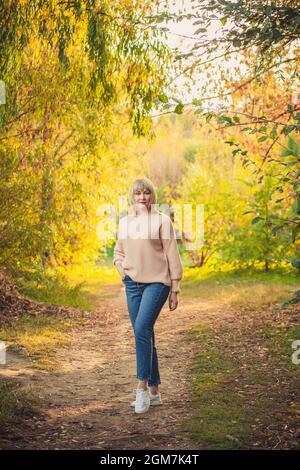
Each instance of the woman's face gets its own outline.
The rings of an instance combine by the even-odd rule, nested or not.
[[[141,208],[145,207],[149,208],[151,203],[151,192],[147,189],[139,189],[135,190],[133,195],[134,199],[134,202],[137,208]]]

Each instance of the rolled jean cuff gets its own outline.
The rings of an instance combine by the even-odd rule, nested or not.
[[[148,381],[148,386],[150,387],[154,387],[162,383],[160,381],[157,383],[153,383]]]

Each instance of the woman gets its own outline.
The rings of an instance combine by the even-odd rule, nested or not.
[[[155,189],[151,181],[145,177],[134,181],[130,189],[130,202],[133,208],[132,212],[119,220],[118,237],[114,250],[114,263],[120,275],[125,286],[128,310],[135,337],[137,374],[138,384],[136,391],[136,400],[130,405],[135,406],[135,413],[143,413],[148,411],[150,405],[158,405],[162,403],[159,388],[160,380],[157,351],[155,346],[154,327],[155,322],[169,295],[169,310],[176,310],[178,303],[179,282],[182,278],[183,269],[179,253],[174,230],[170,217],[155,208],[157,198]]]

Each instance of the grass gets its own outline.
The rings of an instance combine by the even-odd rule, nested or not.
[[[228,329],[226,324],[219,324],[218,334],[206,323],[196,324],[187,335],[187,341],[196,341],[197,353],[189,371],[192,387],[193,415],[182,424],[203,447],[219,449],[255,448],[257,438],[263,440],[264,419],[271,417],[277,422],[273,409],[284,408],[297,417],[297,409],[291,398],[285,396],[280,403],[280,387],[274,379],[273,370],[281,370],[286,378],[292,385],[298,376],[300,368],[291,362],[293,340],[300,339],[300,326],[277,323],[273,325],[255,324],[253,328],[244,328],[238,316],[236,325]],[[286,299],[297,286],[299,275],[283,271],[271,272],[232,271],[211,273],[186,266],[184,272],[184,278],[181,283],[181,298],[192,298],[217,301],[221,305],[242,309],[243,305],[252,309],[259,317],[261,308]],[[119,275],[113,266],[98,266],[87,264],[83,267],[73,266],[55,273],[48,273],[44,279],[28,275],[20,279],[20,291],[31,298],[45,303],[79,307],[88,310],[93,308],[95,300],[110,299],[118,293],[121,285]],[[58,367],[54,357],[56,348],[68,347],[69,341],[68,332],[76,322],[84,322],[83,319],[62,319],[46,315],[20,317],[12,327],[0,327],[0,337],[11,350],[20,345],[23,353],[31,357],[33,368],[52,370]],[[19,388],[17,383],[1,381],[0,386],[0,421],[32,412],[36,402],[30,391]],[[256,346],[269,354],[267,358],[259,356]]]
[[[204,269],[194,268],[186,268],[184,272],[184,278],[181,282],[181,298],[200,298],[206,300],[212,300],[216,298],[226,306],[245,306],[254,308],[259,306],[263,303],[269,305],[282,301],[292,296],[292,292],[299,286],[299,274],[280,270],[272,272],[242,270],[218,272],[209,272]]]
[[[81,318],[67,319],[45,314],[38,314],[35,316],[31,315],[18,317],[11,326],[0,325],[0,340],[5,341],[6,351],[13,350],[30,358],[32,369],[53,371],[58,369],[60,365],[55,358],[55,353],[58,348],[66,348],[70,344],[69,333],[73,326],[86,321]],[[67,277],[64,273],[46,273],[42,279],[37,273],[21,273],[16,279],[16,284],[20,293],[33,300],[44,303],[76,307],[87,310],[93,309],[93,299],[89,292],[84,290],[84,283],[78,278],[75,283],[71,277]],[[39,412],[40,400],[30,387],[22,387],[20,382],[0,375],[0,426],[7,422],[17,422],[19,418],[25,419]]]
[[[225,323],[213,328],[205,323],[196,323],[187,334],[186,341],[197,342],[197,353],[188,372],[192,386],[192,416],[184,420],[182,424],[185,430],[189,431],[193,439],[197,441],[201,448],[218,449],[268,448],[276,445],[273,440],[284,431],[286,424],[292,429],[297,427],[299,408],[293,397],[298,393],[300,366],[293,364],[291,358],[292,351],[291,342],[300,338],[300,326],[280,323],[266,324],[259,320],[256,325],[247,326],[247,319],[242,319],[236,326],[228,328]],[[284,445],[288,448],[298,448],[298,442],[291,436]]]
[[[283,300],[290,296],[299,281],[297,274],[288,272],[283,269],[275,272],[252,271],[248,270],[217,272],[210,272],[204,268],[193,268],[186,266],[184,272],[184,277],[181,283],[181,296],[183,303],[185,298],[201,298],[201,300],[216,300],[226,306],[256,308],[262,304],[269,305]],[[89,262],[83,265],[73,265],[55,272],[47,271],[43,276],[27,272],[19,276],[17,283],[22,293],[32,299],[45,303],[76,307],[92,311],[96,301],[109,299],[115,297],[119,292],[121,284],[119,274],[111,262],[102,265]],[[70,323],[42,315],[38,317],[30,317],[20,319],[12,329],[0,329],[0,338],[22,346],[29,356],[33,356],[35,367],[51,365],[51,350],[67,344],[66,330],[71,327]]]
[[[120,277],[114,266],[100,265],[92,262],[88,262],[83,265],[75,264],[65,267],[60,267],[55,270],[50,269],[40,272],[37,270],[28,270],[17,273],[14,273],[14,282],[17,286],[20,293],[30,299],[51,305],[58,305],[76,307],[90,311],[94,309],[95,301],[108,300],[118,295],[121,284]]]
[[[61,273],[57,272],[46,272],[41,276],[35,273],[30,273],[26,272],[18,276],[15,281],[19,291],[23,295],[32,300],[52,305],[59,305],[77,307],[86,310],[88,310],[92,308],[91,300],[88,294],[89,293],[84,290],[85,284],[81,279],[76,283],[71,283],[69,278]]]
[[[92,306],[96,300],[108,300],[118,295],[121,284],[120,276],[115,267],[110,264],[94,265],[96,264],[90,262],[83,265],[73,265],[66,269],[61,269],[62,274],[66,277],[71,284],[77,284],[81,282],[82,288],[84,287],[84,293],[90,300]]]
[[[54,370],[57,366],[54,356],[55,350],[59,347],[67,347],[69,343],[69,337],[67,333],[75,323],[82,322],[82,319],[59,319],[49,315],[20,317],[13,326],[6,327],[1,325],[0,330],[0,337],[6,344],[7,349],[13,349],[20,346],[23,353],[31,358],[33,368],[40,369]]]
[[[291,297],[299,284],[299,274],[283,269],[268,272],[257,270],[235,270],[223,268],[222,272],[212,271],[208,267],[194,268],[185,263],[184,268],[184,276],[181,282],[180,298],[199,298],[207,300],[218,299],[226,305],[234,306],[241,305],[256,307],[262,303],[269,304],[283,301]],[[46,303],[77,307],[92,311],[95,301],[108,300],[119,294],[121,284],[120,277],[116,269],[112,264],[112,260],[106,260],[101,263],[87,262],[83,265],[74,265],[60,268],[54,272],[49,271],[40,275],[32,273],[25,273],[17,279],[17,283],[20,288],[21,293],[32,299]]]
[[[280,323],[271,327],[265,327],[264,332],[266,339],[266,346],[270,351],[277,363],[279,363],[295,372],[299,374],[300,379],[300,364],[295,364],[292,359],[292,356],[295,351],[292,347],[292,343],[297,340],[300,340],[300,325],[295,325],[291,326],[284,323]],[[300,342],[297,347],[298,351],[300,347]],[[298,354],[298,358],[300,359],[300,354]]]
[[[247,416],[243,404],[235,392],[235,384],[234,379],[238,367],[220,351],[216,347],[212,346],[213,332],[207,325],[199,323],[195,325],[188,335],[187,341],[197,341],[200,347],[189,370],[193,390],[192,399],[194,412],[191,418],[183,422],[184,429],[189,431],[194,439],[207,448],[222,449],[236,449],[241,447],[241,439],[249,433]]]
[[[119,276],[115,269],[111,267],[99,266],[88,263],[84,266],[74,265],[66,269],[61,268],[57,271],[48,270],[42,274],[28,271],[19,273],[15,281],[20,293],[31,299],[42,303],[76,307],[86,310],[93,310],[95,301],[112,298],[118,293],[120,286]],[[32,359],[32,368],[52,370],[58,366],[54,358],[56,349],[62,347],[67,347],[69,343],[69,331],[73,325],[84,322],[84,319],[66,319],[50,315],[20,316],[12,326],[0,326],[0,339],[6,342],[6,348],[21,350],[26,355]]]
[[[4,379],[0,379],[0,429],[11,422],[15,422],[21,421],[27,418],[30,418],[39,413],[39,408],[42,401],[30,388],[21,387],[17,381]]]

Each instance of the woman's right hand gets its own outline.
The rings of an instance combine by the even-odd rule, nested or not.
[[[175,292],[170,292],[169,299],[169,310],[172,311],[176,309],[178,305],[178,300],[177,293]]]

